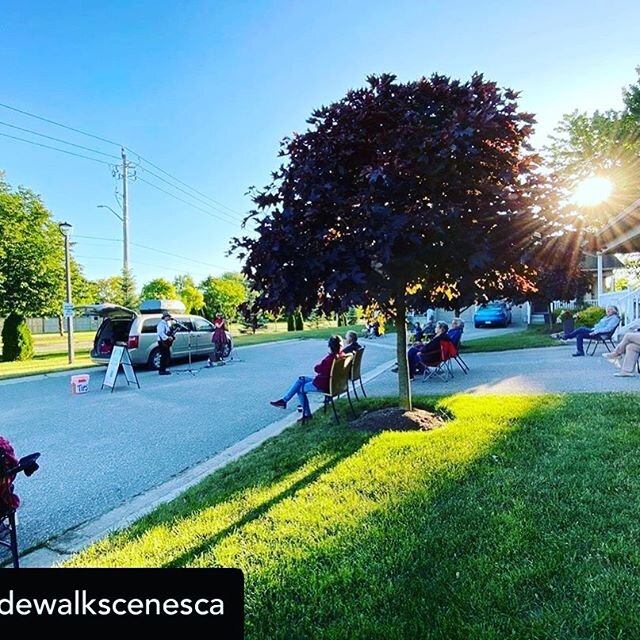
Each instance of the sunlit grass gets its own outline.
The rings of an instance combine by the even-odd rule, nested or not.
[[[534,326],[522,331],[515,332],[483,338],[473,338],[465,341],[464,337],[461,352],[466,353],[512,350],[530,348],[556,346],[560,346],[560,342],[551,338],[548,326]]]
[[[431,432],[364,433],[320,419],[295,427],[217,473],[170,504],[73,558],[71,566],[235,566],[245,571],[247,638],[464,638],[639,637],[640,613],[635,603],[640,590],[640,474],[640,435],[637,426],[640,398],[632,394],[579,394],[562,396],[456,396],[440,400],[418,399],[416,405],[437,407],[452,416],[446,426]],[[367,404],[371,409],[393,402],[378,399]]]
[[[4,362],[0,361],[0,379],[54,372],[77,368],[85,368],[93,365],[90,359],[88,349],[76,351],[73,365],[69,365],[68,360],[68,355],[66,351],[62,352],[58,351],[34,356],[31,360],[11,362]]]

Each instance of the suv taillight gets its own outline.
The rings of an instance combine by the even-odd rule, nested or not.
[[[130,349],[134,349],[139,347],[139,337],[140,336],[136,335],[134,336],[130,336],[128,339],[127,347]]]

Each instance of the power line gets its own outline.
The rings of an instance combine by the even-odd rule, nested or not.
[[[81,134],[104,142],[118,146],[122,146],[120,144],[110,140],[60,123],[28,112],[2,103],[0,103],[0,107],[2,107],[40,120]]]
[[[0,132],[0,136],[27,143],[37,146],[53,150],[74,156],[94,161],[108,166],[112,166],[111,163],[95,158],[73,152],[49,145],[14,136]]]
[[[176,177],[161,168],[143,157],[135,151],[133,149],[127,148],[131,153],[137,156],[139,160],[145,162],[158,170],[175,181],[209,200],[217,205],[222,207],[239,216],[243,217],[243,214],[231,208],[203,193]]]
[[[187,191],[173,184],[159,175],[143,167],[140,167],[141,170],[146,172],[150,174],[175,189],[183,193],[189,197],[203,204],[208,207],[210,207],[221,214],[226,216],[233,222],[237,224],[240,220],[217,207],[208,203],[208,202],[193,195]]]
[[[234,226],[239,226],[239,222],[232,222],[215,214],[208,210],[202,208],[179,197],[144,179],[145,178],[138,177],[137,179],[162,192],[170,196],[171,197],[205,213],[210,216],[216,218],[221,221],[225,222]]]
[[[66,141],[65,140],[50,136],[28,129],[20,127],[1,121],[0,120],[0,125],[6,126],[15,129],[51,140],[65,144],[101,155],[118,160],[120,160],[119,157],[112,154],[105,153],[101,151]]]
[[[227,267],[206,262],[172,253],[155,248],[157,247],[152,247],[138,243],[132,242],[131,245],[134,246],[166,255],[211,267],[218,269],[224,269]],[[120,243],[120,239],[80,235],[74,235],[74,238],[78,238],[101,241],[117,242]]]
[[[138,261],[132,261],[133,265],[152,267],[152,268],[176,273],[176,270],[166,266]],[[120,262],[120,258],[116,258],[99,256],[90,256],[73,254],[75,258],[79,258],[85,260],[94,260],[113,261]],[[204,277],[210,277],[210,273],[199,272],[191,271],[193,275]]]
[[[244,217],[243,214],[214,199],[191,186],[140,155],[132,149],[125,147],[142,161],[153,167],[176,182],[205,198],[213,204],[204,203],[232,219],[236,220],[224,211],[216,207],[221,207],[238,216],[240,220]],[[120,143],[96,135],[29,112],[9,105],[4,103],[0,103],[0,107],[34,118],[39,120],[92,138],[115,146],[122,147]],[[109,157],[119,159],[115,156],[79,145],[6,123],[1,123],[7,126],[47,138],[51,139],[58,142],[91,151]],[[174,188],[182,191],[180,188],[175,186],[149,170],[145,169],[149,173],[162,180]],[[73,155],[80,155],[58,149],[54,149]],[[183,191],[184,193],[197,200],[202,201],[190,194]],[[19,138],[13,138],[18,140],[27,141]],[[53,148],[40,144],[46,148]],[[5,134],[1,134],[7,137],[12,137]]]

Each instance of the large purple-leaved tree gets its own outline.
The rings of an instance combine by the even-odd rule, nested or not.
[[[309,130],[282,141],[280,155],[284,159],[271,184],[252,193],[256,208],[247,216],[256,222],[256,234],[234,239],[231,249],[245,261],[243,270],[259,292],[256,304],[264,309],[344,311],[351,305],[366,305],[375,301],[396,322],[400,406],[412,408],[406,356],[406,305],[434,305],[460,308],[460,301],[531,285],[522,257],[545,232],[544,180],[538,171],[538,159],[526,144],[534,123],[532,116],[518,111],[516,92],[501,89],[477,74],[465,83],[438,75],[400,84],[393,75],[369,76],[366,87],[349,92],[342,100],[316,110],[308,120]]]

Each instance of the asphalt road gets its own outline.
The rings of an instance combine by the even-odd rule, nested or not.
[[[223,367],[203,369],[205,361],[195,362],[199,372],[196,376],[176,373],[187,364],[173,366],[174,375],[163,377],[148,371],[138,371],[141,388],[128,387],[121,373],[114,391],[100,389],[105,367],[90,369],[90,392],[83,395],[71,395],[70,373],[0,382],[0,433],[12,443],[19,457],[38,450],[42,454],[40,470],[28,479],[22,475],[16,480],[16,490],[23,502],[18,512],[20,520],[19,545],[22,550],[105,513],[224,450],[238,441],[283,417],[283,412],[270,406],[269,400],[280,397],[298,375],[313,375],[313,367],[326,353],[326,340],[297,340],[236,349],[236,359]],[[363,361],[363,374],[395,358],[395,335],[365,342],[367,349]]]

